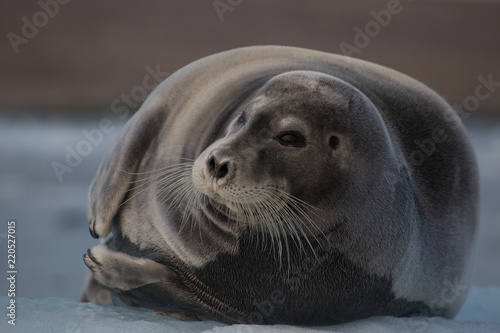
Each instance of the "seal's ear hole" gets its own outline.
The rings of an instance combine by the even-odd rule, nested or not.
[[[329,144],[332,149],[336,149],[337,148],[339,144],[339,140],[337,136],[331,136],[329,140]]]
[[[237,120],[237,124],[240,125],[241,125],[245,124],[246,120],[246,115],[244,110]]]

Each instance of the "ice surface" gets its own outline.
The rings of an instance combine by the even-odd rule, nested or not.
[[[376,317],[335,326],[323,327],[298,327],[278,325],[270,326],[244,325],[227,325],[215,322],[185,322],[162,316],[155,316],[148,310],[96,305],[87,303],[81,303],[71,300],[59,298],[47,298],[34,300],[22,298],[16,299],[16,323],[15,327],[7,323],[9,317],[3,316],[0,325],[0,332],[72,332],[76,333],[93,332],[104,332],[108,333],[123,332],[211,332],[215,333],[300,332],[390,332],[414,332],[418,333],[437,332],[496,332],[500,332],[500,287],[481,288],[473,287],[465,304],[456,319],[452,320],[437,318],[416,317],[410,318]],[[6,306],[9,300],[6,296],[0,296],[0,304]]]

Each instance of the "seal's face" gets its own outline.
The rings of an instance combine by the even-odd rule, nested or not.
[[[299,224],[303,224],[304,216],[296,216],[297,211],[305,215],[306,207],[321,207],[321,201],[331,205],[332,196],[339,196],[348,177],[348,167],[355,154],[348,154],[348,147],[354,143],[348,138],[349,124],[342,116],[348,111],[350,98],[337,91],[324,76],[299,72],[277,76],[269,81],[250,102],[240,108],[227,128],[224,136],[207,147],[195,161],[192,171],[192,177],[195,188],[208,198],[216,206],[226,208],[230,215],[241,221],[274,225],[284,214]]]

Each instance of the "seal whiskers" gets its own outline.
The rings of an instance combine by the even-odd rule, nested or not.
[[[240,227],[245,227],[249,229],[251,237],[256,239],[256,243],[261,243],[264,248],[269,245],[271,252],[276,252],[281,262],[284,252],[289,260],[290,254],[289,238],[300,251],[304,252],[304,241],[314,253],[314,249],[309,238],[313,235],[321,232],[312,218],[316,208],[278,188],[273,186],[256,191],[255,197],[245,196],[236,201],[224,199],[214,200],[201,193],[192,182],[192,172],[193,162],[185,162],[150,171],[134,173],[139,178],[131,182],[137,185],[129,190],[135,194],[126,200],[123,204],[153,187],[157,188],[157,195],[160,202],[168,202],[174,209],[182,212],[180,221],[179,234],[191,221],[191,232],[195,226],[194,223],[200,223],[199,219],[190,218],[200,207],[209,204],[216,211],[226,217],[229,223],[235,223]],[[147,176],[141,178],[142,174]],[[316,241],[317,236],[313,236]],[[311,232],[315,230],[319,232]]]

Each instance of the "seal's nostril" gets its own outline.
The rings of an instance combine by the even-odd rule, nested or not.
[[[215,174],[215,177],[218,178],[222,178],[227,175],[228,171],[228,164],[227,162],[220,165],[220,166]]]
[[[209,173],[213,175],[216,179],[219,179],[225,177],[229,171],[229,167],[228,162],[219,163],[214,156],[212,156],[208,159],[207,164],[207,166]]]
[[[209,170],[209,172],[213,174],[216,167],[216,164],[215,159],[212,155],[212,157],[210,157],[207,163],[207,166]]]

